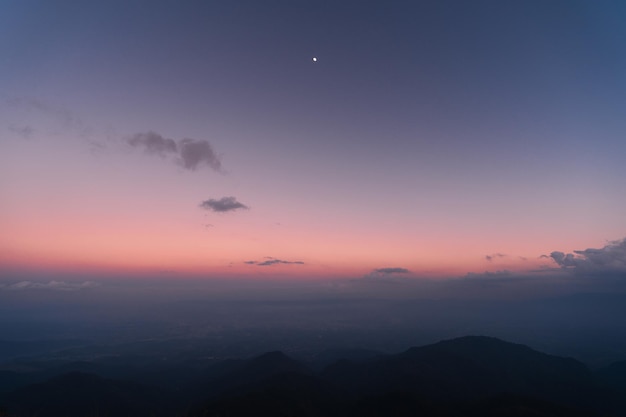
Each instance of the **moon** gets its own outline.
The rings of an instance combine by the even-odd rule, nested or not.
[[[317,57],[313,57],[312,60],[313,62],[317,62]]]

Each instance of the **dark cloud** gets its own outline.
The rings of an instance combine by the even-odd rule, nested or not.
[[[486,254],[485,259],[490,262],[494,260],[492,259],[506,257],[506,254],[498,253],[493,253],[495,254],[487,255]]]
[[[263,266],[269,266],[281,264],[294,265],[301,265],[305,264],[304,262],[300,261],[288,261],[274,258],[270,257],[267,257],[266,260],[262,261],[247,261],[243,263],[250,265]]]
[[[180,159],[184,168],[190,170],[196,170],[198,166],[205,164],[214,170],[218,172],[222,170],[221,162],[208,141],[204,140],[183,139],[179,142],[180,154]]]
[[[176,142],[172,139],[166,138],[154,132],[147,132],[145,133],[138,133],[129,138],[127,142],[132,146],[144,149],[148,153],[164,156],[169,153],[178,153],[178,148]]]
[[[406,268],[394,267],[388,268],[390,267],[386,268],[382,268],[376,269],[372,272],[383,274],[390,274],[403,273],[407,273],[411,272],[407,269]]]
[[[232,196],[227,197],[223,197],[219,200],[215,199],[211,199],[201,202],[199,206],[204,209],[211,210],[215,212],[227,212],[234,211],[240,209],[249,209],[249,207],[236,200],[236,198]]]
[[[145,133],[138,133],[127,139],[127,143],[132,146],[138,148],[142,148],[146,153],[159,155],[163,157],[169,154],[176,155],[176,161],[179,165],[188,170],[194,171],[203,165],[207,165],[212,169],[218,172],[222,172],[222,166],[221,161],[209,142],[205,140],[183,139],[177,142],[170,138],[166,138],[161,135],[154,132],[147,132]]]
[[[626,272],[626,239],[614,241],[599,249],[590,248],[583,250],[577,250],[567,254],[559,251],[553,251],[550,256],[561,268],[569,271],[587,273],[599,272],[604,273]]]

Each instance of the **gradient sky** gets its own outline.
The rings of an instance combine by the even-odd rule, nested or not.
[[[167,272],[207,277],[322,278],[371,275],[462,276],[469,272],[521,271],[570,265],[539,256],[602,247],[626,236],[626,4],[622,1],[212,1],[208,2],[3,0],[0,4],[0,264],[5,275],[32,270],[143,273]]]

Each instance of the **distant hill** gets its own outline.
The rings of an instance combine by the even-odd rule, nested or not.
[[[626,393],[626,361],[620,361],[612,364],[604,368],[599,369],[596,373],[598,380],[605,385],[617,390],[622,390]]]
[[[63,349],[85,345],[88,341],[77,339],[64,339],[60,340],[48,340],[22,341],[0,340],[0,362],[2,362],[13,358],[52,352]]]
[[[540,353],[526,346],[484,336],[469,336],[409,349],[396,355],[382,355],[370,351],[352,350],[327,352],[321,361],[337,360],[318,372],[276,350],[247,360],[227,360],[193,374],[181,390],[168,390],[122,380],[110,379],[82,372],[73,372],[11,391],[0,403],[6,405],[12,417],[48,416],[53,417],[116,416],[249,416],[362,417],[425,416],[484,417],[531,416],[558,417],[626,416],[626,405],[621,399],[625,392],[626,365],[618,363],[595,374],[577,360]],[[178,374],[173,371],[153,374],[165,378]],[[153,386],[168,386],[167,382],[155,380]]]
[[[313,358],[310,365],[317,370],[322,370],[328,366],[340,360],[344,359],[354,361],[362,361],[385,355],[383,352],[366,349],[352,348],[354,349],[335,349],[322,351]]]
[[[207,399],[226,395],[232,392],[240,392],[247,387],[255,387],[276,375],[292,373],[307,375],[312,373],[305,365],[276,350],[248,360],[230,360],[216,365],[206,371],[204,375],[193,381],[188,388],[188,400],[192,402],[202,398]]]
[[[214,415],[245,416],[253,409],[264,411],[259,415],[304,415],[308,416],[329,415],[368,415],[375,416],[400,415],[480,415],[484,412],[500,415],[590,416],[592,409],[601,408],[599,390],[594,384],[592,373],[580,362],[537,352],[526,346],[505,342],[494,338],[474,336],[445,341],[431,345],[410,349],[400,354],[372,356],[355,361],[343,359],[329,366],[315,379],[294,368],[285,373],[277,372],[257,385],[247,385],[236,395],[232,390],[229,397],[211,401],[193,415]]]
[[[444,400],[460,400],[485,397],[505,393],[512,393],[583,406],[595,404],[595,389],[591,372],[581,363],[574,360],[543,354],[524,346],[486,337],[465,337],[416,348],[412,348],[403,353],[380,358],[374,361],[363,363],[344,361],[335,364],[326,369],[323,374],[324,378],[349,394],[361,396],[391,392],[413,392],[429,398]]]
[[[617,410],[624,410],[624,415],[626,415],[626,361],[620,361],[612,364],[595,372],[596,382],[599,387],[605,392],[607,393],[607,402],[611,404],[611,408]]]

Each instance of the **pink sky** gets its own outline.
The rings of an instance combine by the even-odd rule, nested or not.
[[[542,18],[545,5],[517,6],[517,13],[506,13],[509,24],[492,26],[497,19],[471,25],[462,37],[453,23],[467,16],[459,10],[433,8],[431,19],[414,26],[412,22],[425,17],[411,5],[399,14],[388,8],[369,15],[330,16],[324,25],[310,25],[308,8],[278,11],[207,5],[200,10],[155,8],[149,16],[139,12],[132,27],[117,21],[121,14],[107,5],[60,10],[16,2],[0,16],[0,26],[7,29],[0,46],[11,59],[0,71],[0,260],[4,267],[132,271],[170,270],[207,276],[358,277],[380,268],[404,268],[414,276],[462,276],[469,272],[534,270],[542,265],[558,266],[541,255],[602,247],[626,236],[626,176],[623,108],[626,84],[620,59],[622,26],[603,15],[558,15],[559,32]],[[248,207],[219,213],[199,206],[202,202],[230,197]],[[591,36],[581,45],[578,22],[585,21]],[[271,257],[286,262],[263,266],[245,264]],[[528,37],[529,22],[535,22],[533,37]],[[143,140],[151,134],[158,140],[151,145]]]

